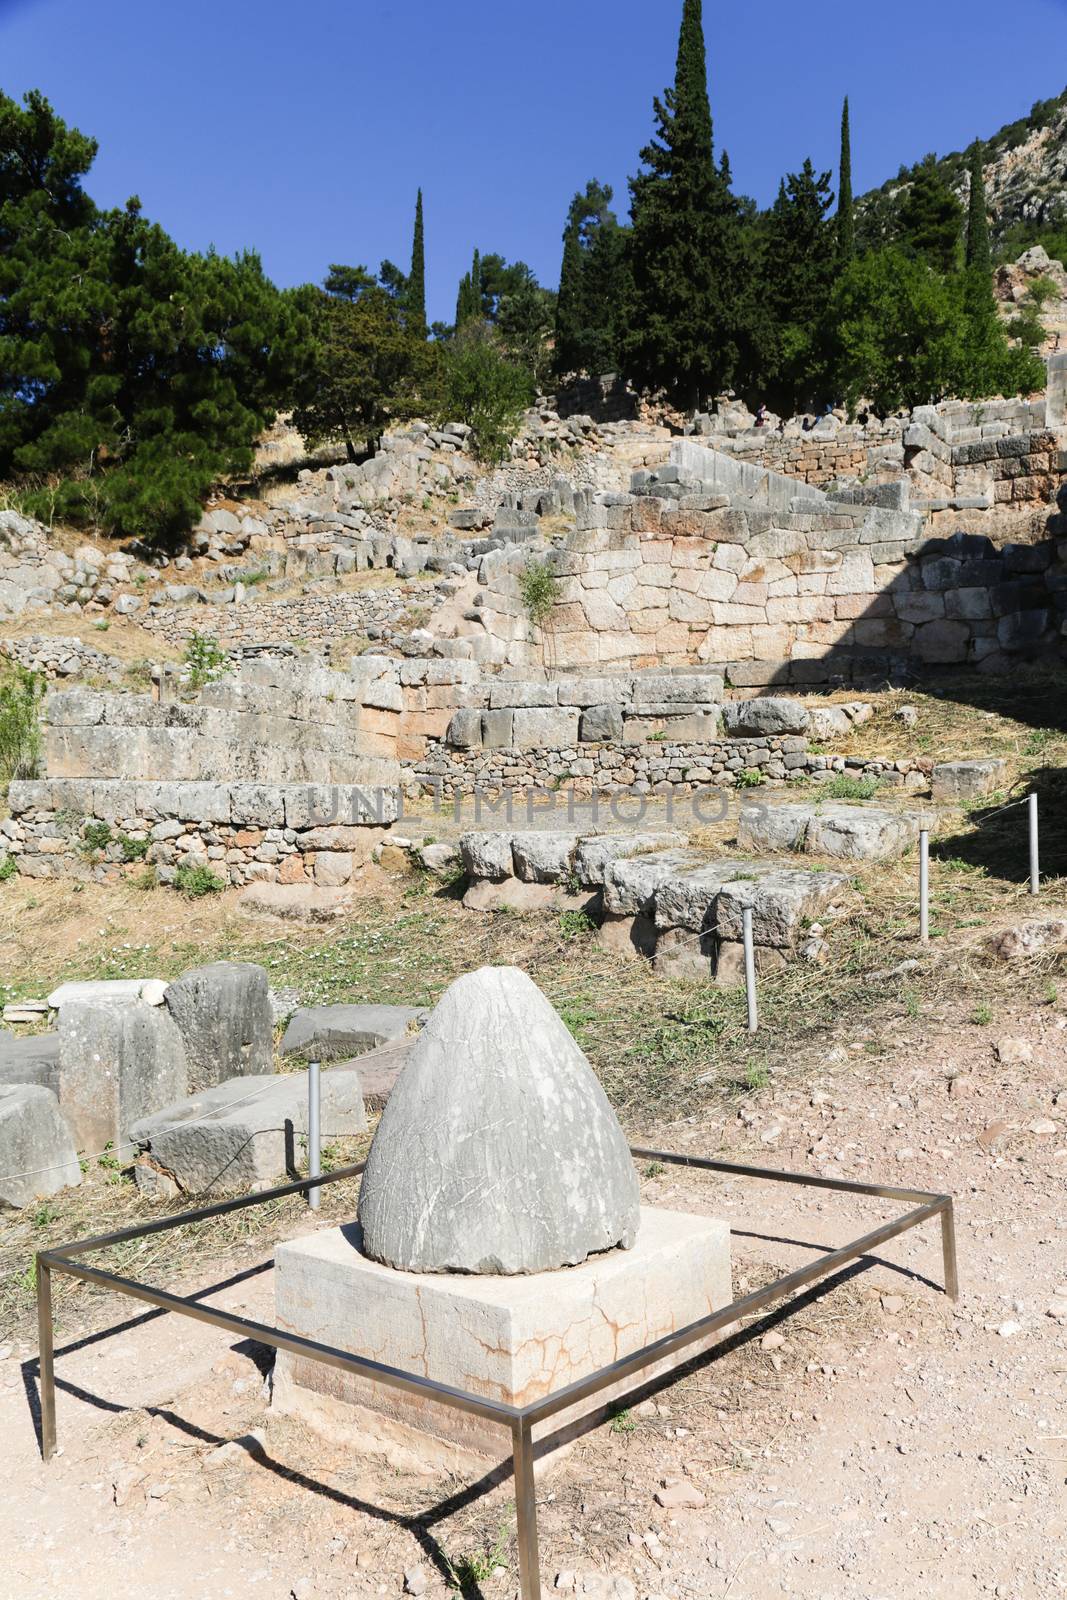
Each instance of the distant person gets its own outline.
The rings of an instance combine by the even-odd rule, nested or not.
[[[766,426],[768,421],[768,409],[765,403],[761,403],[756,412],[755,423],[756,428],[762,428]]]

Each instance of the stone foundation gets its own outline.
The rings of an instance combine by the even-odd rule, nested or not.
[[[643,1208],[636,1247],[592,1257],[576,1268],[519,1277],[404,1273],[370,1260],[361,1253],[359,1228],[354,1224],[279,1245],[275,1257],[278,1326],[297,1334],[492,1400],[525,1407],[727,1304],[732,1298],[729,1229],[719,1220]],[[432,1436],[423,1446],[432,1456],[442,1440],[496,1463],[511,1454],[510,1433],[481,1419],[280,1351],[275,1380],[275,1406],[315,1425],[332,1421],[355,1447],[381,1448],[382,1422],[405,1429],[407,1445],[418,1452],[420,1436]],[[567,1426],[612,1398],[610,1392],[566,1411],[535,1431],[535,1439]]]

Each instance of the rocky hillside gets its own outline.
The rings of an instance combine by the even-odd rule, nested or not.
[[[1027,116],[1000,129],[987,140],[986,186],[992,214],[994,244],[1004,257],[1013,256],[1031,244],[1042,242],[1056,255],[1049,241],[1067,235],[1067,90],[1061,96],[1036,103]],[[938,164],[951,184],[965,200],[969,184],[966,153],[961,151],[943,157]],[[863,206],[875,210],[893,202],[910,176],[910,169],[902,168],[896,177],[866,197]]]

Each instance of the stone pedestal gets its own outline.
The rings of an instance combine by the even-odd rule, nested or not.
[[[636,1247],[589,1257],[581,1266],[526,1276],[415,1274],[391,1269],[362,1255],[358,1224],[279,1245],[276,1254],[277,1324],[285,1330],[481,1396],[523,1407],[728,1304],[731,1298],[729,1228],[719,1220],[642,1207]],[[360,1448],[392,1447],[409,1461],[434,1466],[454,1460],[456,1449],[496,1464],[510,1455],[510,1433],[478,1418],[280,1351],[275,1382],[275,1407]],[[567,1426],[612,1398],[610,1391],[559,1415],[535,1430],[535,1438]],[[694,1354],[716,1342],[721,1333],[691,1348]]]

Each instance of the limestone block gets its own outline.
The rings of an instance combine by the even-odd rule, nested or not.
[[[716,1219],[642,1208],[636,1242],[630,1251],[611,1250],[570,1269],[517,1278],[397,1273],[367,1257],[358,1226],[346,1226],[281,1244],[276,1251],[276,1312],[279,1325],[294,1333],[475,1394],[523,1407],[729,1304],[731,1284],[728,1225]],[[423,1454],[434,1447],[426,1434],[498,1461],[511,1447],[500,1427],[301,1358],[279,1354],[273,1405],[327,1430],[364,1431],[376,1447],[399,1425],[419,1432],[402,1435],[409,1447]],[[534,1436],[563,1427],[606,1399],[603,1394],[545,1423]]]
[[[0,1029],[0,1085],[34,1084],[46,1087],[58,1093],[59,1071],[59,1036],[53,1032],[23,1037],[16,1037]]]
[[[370,1151],[358,1202],[366,1255],[408,1272],[538,1273],[582,1262],[591,1253],[634,1244],[638,1223],[638,1184],[626,1140],[595,1075],[566,1026],[531,980],[515,968],[484,968],[453,982],[435,1007],[388,1102]],[[418,1140],[418,1160],[410,1160],[411,1140]]]
[[[895,859],[918,842],[919,818],[900,812],[856,806],[841,805],[820,807],[814,812],[808,827],[805,843],[807,853],[841,859],[869,861]]]
[[[138,978],[121,980],[89,980],[68,982],[60,985],[48,995],[47,1002],[50,1010],[56,1010],[73,1001],[133,1001],[140,998],[145,984],[156,980]]]
[[[743,911],[747,907],[753,910],[753,935],[755,944],[782,949],[792,947],[804,926],[847,890],[850,879],[841,873],[776,868],[762,877],[734,880],[724,885],[716,906],[716,915],[720,938],[739,942],[743,936]]]
[[[966,659],[971,630],[965,622],[943,620],[929,622],[917,628],[914,637],[914,649],[922,660],[932,663],[958,663]]]
[[[680,702],[686,705],[699,704],[720,705],[724,691],[724,678],[719,674],[709,673],[639,674],[634,681],[634,708],[649,704],[663,705],[672,702]]]
[[[633,679],[629,677],[591,677],[580,676],[560,683],[558,689],[560,706],[576,706],[583,708],[621,705],[628,702],[633,692]]]
[[[959,761],[935,764],[932,775],[932,794],[935,802],[959,804],[983,798],[1001,787],[1005,779],[1006,765],[1002,759]]]
[[[723,708],[724,729],[731,737],[758,736],[771,736],[783,734],[805,734],[809,729],[809,713],[801,702],[787,698],[769,696],[743,701],[727,702]]]
[[[511,876],[513,871],[512,840],[511,831],[466,832],[459,838],[459,849],[464,870],[471,879],[501,879]]]
[[[318,851],[315,856],[313,868],[314,880],[316,884],[328,888],[340,888],[351,882],[353,870],[353,861],[351,852],[339,851]]]
[[[455,711],[448,726],[446,738],[449,745],[458,749],[469,749],[479,747],[482,742],[482,714],[476,710],[463,709]]]
[[[61,1006],[58,1018],[60,1106],[78,1147],[97,1151],[109,1143],[122,1147],[132,1123],[186,1092],[188,1077],[187,1059],[180,1031],[166,1006],[149,1006],[138,1000],[71,1000]]]
[[[655,922],[658,930],[680,929],[698,932],[714,926],[717,899],[725,884],[740,878],[753,879],[767,872],[767,867],[736,859],[706,863],[692,870],[669,877],[658,885],[655,897]],[[657,941],[657,955],[661,948]]]
[[[269,981],[265,968],[251,963],[218,962],[187,971],[166,989],[166,1005],[181,1034],[188,1062],[190,1086],[198,1089],[238,1076],[268,1073],[273,1070],[273,1021],[269,997]]]
[[[600,888],[604,886],[610,868],[614,862],[684,847],[688,841],[684,834],[667,832],[600,835],[581,839],[574,858],[574,871],[580,883],[587,888]]]
[[[553,708],[557,702],[557,686],[552,683],[517,682],[505,680],[494,682],[490,689],[489,709],[528,708]]]
[[[569,874],[580,837],[576,832],[530,831],[512,835],[512,854],[515,875],[524,883],[556,883]]]
[[[671,849],[625,859],[615,859],[604,869],[604,909],[614,916],[652,915],[654,898],[660,885],[670,878],[694,869],[701,864],[699,858],[681,849]]]
[[[514,876],[501,879],[479,879],[472,882],[464,894],[462,902],[464,909],[481,912],[495,912],[501,910],[516,912],[559,910],[563,908],[563,899],[559,885],[525,882]]]
[[[573,748],[578,742],[580,714],[576,707],[551,707],[542,709],[517,709],[514,714],[513,740],[515,749],[538,748]]]
[[[809,712],[809,735],[815,739],[829,742],[848,736],[854,724],[843,707],[832,705],[810,707]]]
[[[607,743],[616,742],[622,738],[623,728],[623,715],[621,707],[617,704],[591,705],[582,712],[579,727],[579,738],[581,742]]]
[[[510,709],[482,711],[480,718],[481,743],[485,749],[511,748],[514,736],[514,714]]]
[[[308,1078],[306,1073],[233,1078],[196,1095],[167,1105],[132,1125],[129,1138],[141,1151],[134,1172],[140,1186],[155,1188],[161,1172],[182,1193],[201,1193],[211,1187],[232,1191],[271,1184],[306,1165],[300,1136],[307,1132]],[[324,1138],[351,1136],[366,1131],[366,1120],[358,1072],[339,1068],[321,1073],[321,1129]]]
[[[20,1208],[31,1204],[34,1199],[54,1194],[66,1187],[81,1183],[81,1171],[70,1130],[61,1113],[56,1095],[50,1088],[37,1084],[0,1085],[0,1208]]]
[[[402,1038],[426,1019],[427,1012],[422,1008],[371,1004],[339,1005],[304,1008],[296,1011],[290,1020],[280,1046],[281,1056],[296,1054],[309,1060],[330,1061],[355,1057],[379,1046]]]
[[[768,853],[798,851],[803,847],[811,815],[810,807],[754,802],[742,805],[738,819],[737,844],[744,849]]]

